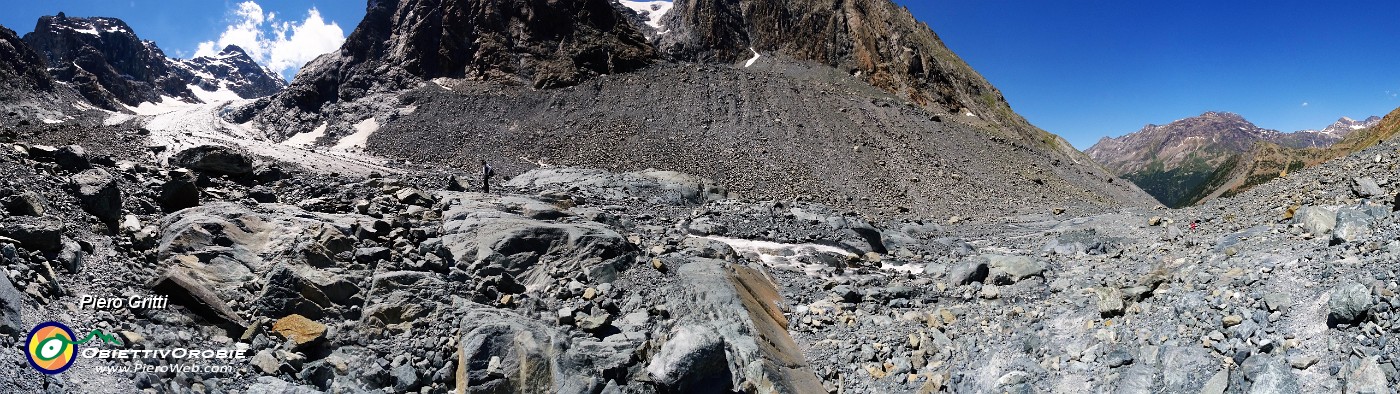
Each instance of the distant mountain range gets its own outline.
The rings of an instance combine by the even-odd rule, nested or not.
[[[231,45],[215,56],[186,59],[171,59],[153,42],[140,39],[131,27],[118,18],[94,17],[90,18],[72,17],[61,14],[41,17],[32,31],[18,41],[12,32],[1,38],[13,58],[5,62],[13,68],[26,68],[17,74],[24,83],[8,94],[20,102],[40,100],[44,97],[74,93],[93,106],[111,111],[128,112],[144,103],[158,103],[169,101],[200,103],[267,96],[280,90],[287,84],[278,75],[259,65],[241,48]],[[56,118],[45,114],[44,119]]]
[[[1166,205],[1172,207],[1188,206],[1224,194],[1233,194],[1298,168],[1316,164],[1315,157],[1329,156],[1330,148],[1361,132],[1379,124],[1382,118],[1373,116],[1360,121],[1345,117],[1321,130],[1305,130],[1288,133],[1261,128],[1237,114],[1225,112],[1207,112],[1199,116],[1178,120],[1165,125],[1148,125],[1136,132],[1116,138],[1104,138],[1086,151],[1089,156],[1115,173],[1131,181]],[[1370,135],[1362,133],[1360,140]]]

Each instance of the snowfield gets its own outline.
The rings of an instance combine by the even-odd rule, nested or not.
[[[237,124],[229,122],[219,115],[232,106],[246,104],[252,100],[237,99],[208,104],[188,104],[171,97],[164,97],[160,103],[144,103],[131,109],[136,115],[113,113],[103,122],[107,125],[116,125],[135,121],[149,131],[149,145],[164,147],[157,155],[157,160],[166,161],[174,153],[200,145],[219,145],[243,148],[251,154],[299,164],[310,170],[317,172],[366,175],[372,172],[389,173],[396,172],[381,165],[384,160],[361,153],[368,136],[378,129],[378,124],[371,119],[356,126],[358,132],[341,140],[358,149],[317,148],[312,144],[325,133],[325,125],[303,135],[298,135],[281,143],[270,140],[263,131],[250,124]]]
[[[655,29],[660,33],[664,32],[661,23],[662,17],[672,9],[673,5],[672,1],[641,1],[619,0],[622,5],[646,17],[647,19],[646,24]]]

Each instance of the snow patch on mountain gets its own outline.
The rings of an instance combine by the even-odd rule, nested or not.
[[[619,0],[620,4],[636,12],[646,18],[646,24],[655,29],[660,33],[664,32],[661,22],[663,17],[674,7],[672,1],[641,1]]]
[[[752,66],[761,56],[754,48],[750,47],[750,51],[755,55],[753,57],[747,60],[744,67],[746,68]]]
[[[346,151],[362,151],[366,146],[368,139],[374,132],[378,131],[380,125],[373,117],[362,121],[354,125],[356,132],[341,139],[332,149]]]
[[[206,103],[212,103],[235,100],[244,99],[236,93],[224,86],[220,86],[217,90],[211,91],[197,85],[191,84],[189,87],[196,97]]]
[[[283,145],[297,147],[306,147],[311,145],[317,140],[325,136],[329,124],[324,122],[311,131],[296,134],[282,142]]]

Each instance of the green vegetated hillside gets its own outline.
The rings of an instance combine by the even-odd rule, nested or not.
[[[1185,163],[1169,170],[1161,160],[1155,160],[1142,170],[1122,175],[1137,185],[1164,205],[1175,208],[1189,205],[1199,200],[1199,197],[1206,193],[1205,186],[1218,177],[1219,169],[1233,168],[1238,158],[1230,155],[1221,165],[1213,165],[1207,161],[1203,155],[1192,155]]]
[[[1400,107],[1384,117],[1378,125],[1351,133],[1335,144],[1321,148],[1291,148],[1268,142],[1257,143],[1251,150],[1242,156],[1240,162],[1228,169],[1223,167],[1218,170],[1223,181],[1218,185],[1207,185],[1208,193],[1203,194],[1197,202],[1216,197],[1236,195],[1251,188],[1304,168],[1314,166],[1368,148],[1393,137],[1400,131]]]
[[[1369,118],[1364,122],[1371,127],[1354,126],[1362,123],[1345,118],[1322,132],[1309,130],[1287,133],[1260,128],[1236,114],[1212,112],[1162,125],[1149,125],[1140,131],[1121,137],[1104,139],[1085,152],[1125,179],[1130,180],[1165,206],[1176,208],[1191,206],[1220,196],[1231,196],[1290,173],[1359,151],[1394,136],[1400,127],[1400,109],[1382,118]]]

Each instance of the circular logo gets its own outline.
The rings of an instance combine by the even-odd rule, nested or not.
[[[59,374],[71,366],[75,360],[75,350],[73,344],[75,337],[70,328],[61,323],[49,321],[38,325],[27,336],[27,357],[31,366],[37,370],[46,374]]]

